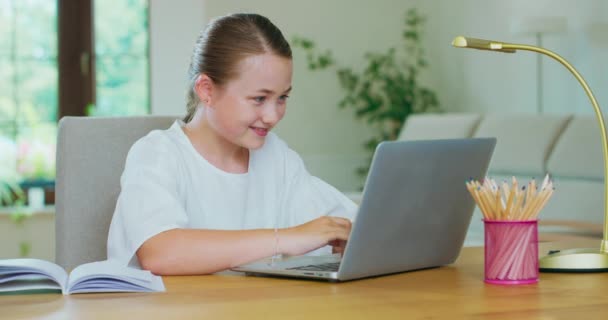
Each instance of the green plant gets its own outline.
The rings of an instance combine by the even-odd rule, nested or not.
[[[17,205],[23,205],[24,203],[25,196],[23,191],[20,187],[18,183],[14,182],[4,179],[0,180],[0,205],[10,206]]]
[[[88,103],[85,108],[85,116],[87,116],[91,117],[96,115],[97,111],[95,104],[91,103]]]
[[[317,49],[315,44],[312,40],[301,37],[292,38],[292,45],[297,48],[302,48],[306,55],[309,70],[323,70],[331,68],[335,70],[340,84],[344,91],[344,95],[339,104],[340,108],[353,108],[357,117],[366,121],[368,125],[372,126],[374,134],[370,139],[364,142],[364,148],[370,153],[370,160],[377,145],[383,141],[396,139],[407,117],[413,113],[436,111],[440,111],[437,95],[430,89],[420,84],[419,75],[428,65],[422,45],[422,31],[426,18],[418,13],[416,9],[411,9],[406,12],[404,20],[405,25],[402,35],[404,43],[403,54],[393,46],[383,53],[369,52],[364,55],[365,64],[363,70],[359,71],[352,68],[339,65],[335,60],[331,51]],[[369,166],[357,168],[357,173],[363,176],[367,175]]]

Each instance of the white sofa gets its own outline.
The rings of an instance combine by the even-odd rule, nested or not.
[[[540,212],[541,228],[541,240],[550,240],[553,235],[571,235],[597,238],[601,237],[604,216],[603,181],[604,176],[601,142],[597,121],[594,115],[473,114],[443,113],[445,114],[423,114],[413,115],[408,118],[399,137],[400,140],[410,140],[475,137],[497,137],[497,145],[491,161],[488,176],[500,181],[514,176],[521,182],[526,182],[533,178],[542,179],[547,172],[553,177],[556,190],[546,207]],[[483,243],[483,229],[480,212],[476,209],[466,241],[464,245],[479,245]]]

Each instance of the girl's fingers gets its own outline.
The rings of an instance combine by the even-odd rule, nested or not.
[[[332,253],[343,253],[346,245],[346,241],[342,240],[334,240],[329,243],[332,247]]]
[[[334,235],[333,233],[333,238],[335,238],[331,240],[340,240],[344,241],[348,240],[350,233],[350,228],[346,229],[347,228],[342,228],[340,229],[335,231]]]
[[[330,217],[332,220],[334,222],[341,225],[346,225],[350,226],[351,225],[351,221],[348,219],[340,217]]]

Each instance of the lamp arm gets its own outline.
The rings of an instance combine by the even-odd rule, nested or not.
[[[502,48],[507,49],[531,51],[546,55],[556,60],[568,69],[574,76],[581,85],[590,100],[595,112],[601,132],[604,164],[604,225],[603,236],[600,251],[608,253],[608,175],[608,140],[603,116],[599,105],[587,83],[574,67],[563,58],[557,54],[549,50],[535,46],[507,43],[502,43]]]

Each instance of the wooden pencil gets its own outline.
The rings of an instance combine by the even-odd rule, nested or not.
[[[466,182],[466,186],[469,192],[479,207],[485,219],[489,220],[524,221],[537,219],[540,212],[550,198],[554,190],[553,183],[548,173],[539,186],[534,178],[520,189],[516,177],[511,177],[511,186],[505,179],[500,184],[490,177],[485,177],[482,183],[476,180],[470,179]]]

